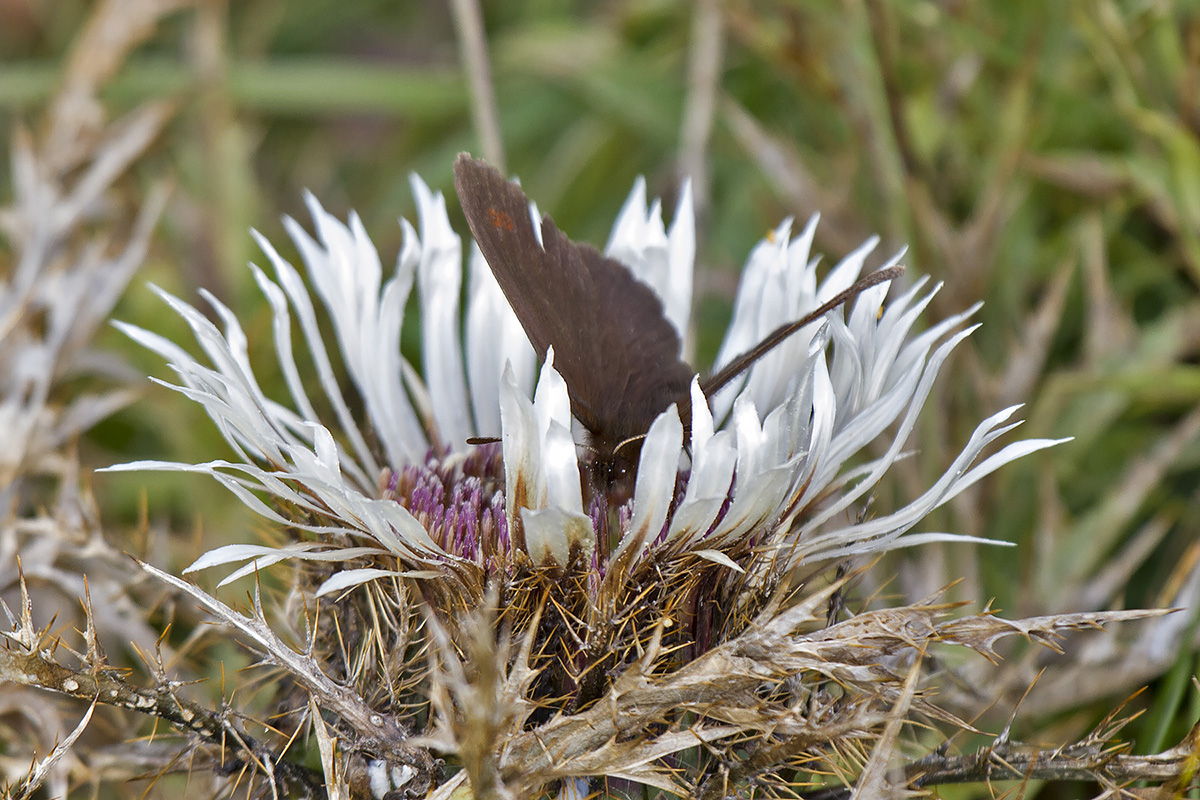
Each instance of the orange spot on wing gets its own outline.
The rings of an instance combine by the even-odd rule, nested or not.
[[[488,208],[487,213],[488,219],[492,227],[506,231],[511,233],[515,231],[515,224],[511,216],[505,212],[495,208]]]

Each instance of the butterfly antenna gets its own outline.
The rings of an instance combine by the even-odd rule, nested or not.
[[[612,451],[614,455],[620,451],[625,446],[634,442],[645,438],[646,434],[639,434],[625,439],[620,442],[614,447]]]
[[[880,283],[894,279],[903,272],[904,266],[895,266],[870,273],[804,317],[780,326],[754,347],[733,360],[717,372],[701,382],[701,389],[706,397],[710,397],[797,331],[817,320],[836,308],[851,300],[864,291]]]

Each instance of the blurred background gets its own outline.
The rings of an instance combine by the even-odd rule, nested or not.
[[[682,176],[692,176],[698,197],[697,365],[708,365],[724,330],[742,261],[752,246],[783,218],[822,213],[816,247],[831,264],[871,235],[881,236],[877,261],[907,244],[909,272],[946,282],[925,319],[936,320],[984,299],[978,330],[943,371],[905,471],[875,502],[913,496],[943,470],[980,418],[1023,401],[1024,437],[1074,436],[1076,441],[1005,468],[922,526],[1013,541],[1014,549],[950,547],[897,556],[888,590],[914,597],[960,578],[951,595],[1020,616],[1081,609],[1174,604],[1196,571],[1200,476],[1200,7],[1186,0],[1097,0],[1087,3],[989,3],[966,0],[845,0],[829,3],[522,0],[482,3],[483,28],[506,168],[572,237],[601,244],[634,179],[642,174],[671,216]],[[271,381],[270,313],[245,266],[258,255],[247,231],[255,227],[282,247],[281,214],[307,222],[302,193],[308,189],[339,216],[356,209],[388,264],[402,243],[398,217],[414,218],[411,173],[448,193],[451,219],[466,232],[451,189],[451,160],[460,150],[485,153],[464,61],[467,54],[452,3],[327,0],[202,2],[0,0],[0,131],[44,132],[49,107],[81,71],[96,75],[97,119],[114,120],[150,100],[170,101],[169,121],[116,183],[93,224],[120,219],[165,177],[173,187],[146,258],[114,316],[185,342],[181,321],[145,287],[151,281],[189,300],[203,287],[231,306],[245,325],[264,381]],[[1133,703],[1152,711],[1125,732],[1146,753],[1178,740],[1200,711],[1190,690],[1195,630],[1189,611],[1178,642],[1152,650],[1143,642],[1065,681],[1026,713],[1044,740],[1084,728],[1143,683],[1153,688]],[[148,518],[180,535],[176,563],[188,563],[198,540],[252,541],[259,527],[226,492],[197,478],[140,474],[90,478],[111,539]],[[197,408],[163,389],[147,388],[137,402],[90,429],[79,446],[85,468],[143,458],[197,461],[226,456],[225,445]],[[96,345],[141,373],[168,377],[158,361],[112,330],[100,329]],[[106,17],[126,40],[116,55],[82,44],[112,34],[96,28],[101,6],[124,9]],[[14,164],[2,161],[0,187],[9,203]]]

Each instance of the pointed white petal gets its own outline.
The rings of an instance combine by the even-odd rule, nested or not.
[[[533,392],[536,364],[536,355],[524,331],[477,247],[472,245],[470,263],[470,285],[466,321],[467,368],[476,435],[495,435],[500,429],[498,397],[500,380],[505,364],[512,365],[517,386],[527,394]]]
[[[575,443],[571,431],[557,421],[551,421],[550,425],[545,437],[542,452],[547,493],[546,502],[549,506],[572,512],[583,513],[580,473]]]
[[[539,423],[539,434],[544,436],[553,422],[569,430],[571,422],[570,399],[566,384],[553,365],[554,353],[552,347],[548,349],[546,359],[541,369],[535,392],[533,404]]]
[[[666,290],[662,295],[667,318],[674,324],[684,343],[684,355],[690,357],[689,337],[691,308],[693,292],[696,243],[695,238],[695,214],[693,194],[690,180],[686,180],[682,186],[673,221],[668,234],[668,278]]]
[[[725,566],[739,573],[745,573],[745,570],[725,554],[718,550],[705,549],[692,551],[692,554],[704,559],[720,565]]]
[[[342,571],[330,577],[317,589],[315,596],[320,597],[374,580],[381,578],[392,577],[419,579],[428,579],[441,577],[442,573],[435,570],[421,570],[399,571],[371,568],[362,568]]]
[[[532,404],[516,385],[512,369],[506,366],[501,382],[500,393],[500,409],[505,480],[505,504],[510,529],[518,542],[521,525],[519,508],[537,507],[544,489],[540,486],[541,471],[540,441],[537,433],[537,421]]]
[[[683,427],[676,407],[673,403],[669,408],[658,416],[652,424],[643,442],[635,486],[633,515],[628,529],[612,557],[615,561],[630,550],[636,557],[643,546],[653,541],[663,529],[674,493],[683,441]]]
[[[461,241],[450,227],[442,195],[433,193],[415,174],[410,181],[417,204],[422,246],[418,275],[418,286],[421,305],[423,369],[426,383],[433,401],[432,408],[442,445],[455,447],[469,436],[471,430],[463,354],[459,332],[460,316],[459,307],[462,273]]]
[[[691,410],[691,446],[693,455],[702,451],[714,434],[714,421],[706,398],[701,390],[698,377],[694,377],[690,388]]]
[[[522,519],[527,551],[531,559],[538,564],[556,563],[565,566],[569,562],[572,549],[578,548],[578,552],[589,555],[594,548],[594,532],[590,517],[581,513],[572,513],[559,508],[549,507],[540,509],[521,508]]]

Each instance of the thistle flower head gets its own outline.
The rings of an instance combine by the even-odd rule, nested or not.
[[[166,358],[177,378],[167,385],[205,407],[235,456],[196,464],[136,462],[115,469],[165,469],[209,474],[259,514],[293,531],[293,540],[281,546],[232,544],[205,553],[188,570],[238,564],[226,582],[289,558],[306,564],[316,596],[357,588],[337,609],[342,622],[376,620],[348,674],[367,698],[404,708],[430,667],[396,666],[416,637],[455,642],[473,635],[464,611],[494,604],[508,629],[527,637],[518,657],[503,657],[522,699],[485,724],[516,734],[551,711],[586,709],[648,652],[677,664],[736,636],[794,591],[797,568],[933,541],[975,541],[967,535],[917,531],[923,517],[996,468],[1056,441],[1020,440],[983,456],[990,444],[1016,427],[1010,407],[983,420],[939,479],[906,505],[866,515],[866,501],[904,450],[936,377],[952,351],[971,331],[973,308],[919,330],[917,320],[939,288],[920,277],[904,288],[876,285],[789,338],[710,398],[693,382],[688,426],[674,405],[661,411],[641,441],[632,496],[617,505],[587,495],[570,396],[550,350],[541,364],[478,250],[471,246],[463,271],[463,242],[450,227],[443,197],[413,177],[419,224],[402,221],[405,242],[394,268],[386,272],[357,215],[341,223],[308,196],[314,234],[291,219],[284,222],[304,265],[299,270],[259,235],[268,268],[250,267],[273,315],[274,348],[287,396],[265,392],[250,362],[245,334],[232,310],[205,293],[221,327],[183,300],[159,293],[189,324],[205,360],[152,332],[122,323],[126,333]],[[818,276],[813,218],[797,234],[786,220],[750,252],[715,370],[783,324],[802,317],[856,282],[877,242],[873,239]],[[665,317],[688,340],[695,230],[686,186],[669,229],[639,181],[618,218],[606,250],[662,297]],[[470,702],[434,693],[413,713],[470,767],[462,711]],[[420,371],[400,354],[402,323],[413,287],[420,316]],[[430,632],[400,623],[414,594],[431,607]],[[471,646],[455,645],[442,660],[471,659]],[[467,439],[498,435],[500,442],[472,446]]]
[[[589,544],[588,558],[602,571],[615,558],[674,557],[699,552],[737,572],[751,565],[729,555],[752,544],[755,571],[784,573],[804,562],[875,552],[934,538],[911,533],[925,515],[1003,463],[1055,442],[1027,439],[980,460],[984,448],[1011,428],[1012,407],[984,420],[939,481],[908,505],[865,521],[856,512],[902,452],[938,372],[952,350],[975,328],[963,326],[975,307],[918,333],[914,324],[937,290],[921,277],[885,305],[888,284],[867,289],[853,303],[794,335],[709,399],[694,385],[690,431],[684,431],[676,408],[665,409],[651,427],[641,449],[635,492],[611,532],[585,503],[567,387],[555,369],[552,351],[538,370],[532,347],[475,247],[467,260],[465,310],[461,308],[463,243],[450,227],[443,197],[413,177],[420,226],[403,221],[404,247],[388,276],[357,215],[342,224],[308,196],[316,237],[290,218],[284,223],[304,263],[304,275],[257,233],[272,273],[250,266],[273,313],[275,349],[289,397],[277,400],[263,392],[248,356],[246,336],[232,311],[204,291],[223,328],[186,303],[160,290],[163,299],[189,323],[209,365],[152,332],[120,323],[127,334],[164,356],[180,380],[171,387],[203,405],[238,456],[199,464],[135,462],[117,468],[198,471],[214,476],[259,514],[310,534],[303,542],[272,550],[237,545],[210,552],[193,569],[253,559],[229,579],[286,557],[341,564],[365,557],[391,558],[396,568],[436,571],[448,564],[491,571],[520,557],[566,565],[573,545]],[[878,241],[870,240],[819,278],[812,247],[815,217],[794,237],[789,219],[755,247],[747,261],[730,324],[713,368],[719,368],[783,323],[800,317],[854,283]],[[694,229],[686,188],[669,232],[662,223],[658,200],[648,208],[640,180],[619,216],[606,250],[663,297],[666,316],[684,337],[689,329]],[[423,370],[419,372],[401,356],[400,337],[407,301],[416,284]],[[338,569],[328,591],[370,576]],[[498,435],[502,445],[467,445],[468,437]],[[306,348],[313,375],[303,376],[295,354]],[[863,459],[866,444],[883,440],[883,454]],[[323,338],[318,305],[333,335]]]

